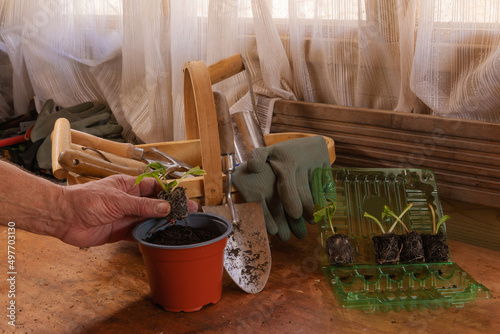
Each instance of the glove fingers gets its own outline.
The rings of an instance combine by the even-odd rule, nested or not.
[[[278,174],[278,193],[281,199],[285,211],[291,218],[298,219],[302,216],[303,212],[302,204],[298,192],[296,183],[295,178],[288,175],[284,176],[285,175]]]
[[[302,186],[297,189],[300,200],[303,207],[303,217],[308,221],[313,221],[314,205],[312,195],[309,184],[309,180],[306,174],[302,173],[297,176],[298,179],[297,184]]]
[[[294,219],[290,217],[288,217],[288,221],[290,228],[292,232],[298,239],[302,239],[306,237],[307,235],[307,228],[305,222],[306,222],[304,218],[302,216],[298,219]]]
[[[36,154],[36,158],[39,168],[44,169],[51,169],[52,167],[52,162],[51,158],[52,158],[51,154],[52,150],[52,144],[50,136],[47,136],[43,142],[38,149]]]
[[[274,218],[266,204],[264,200],[261,202],[262,206],[263,212],[266,228],[268,233],[272,235],[274,235],[278,233],[278,227]]]
[[[75,111],[71,111],[71,115],[72,114],[79,119],[83,120],[104,111],[110,113],[110,110],[104,104],[100,103],[97,104],[85,110]],[[67,109],[63,109],[61,110],[65,110]]]
[[[101,125],[106,123],[110,120],[111,116],[111,112],[105,112],[103,111],[75,122],[71,122],[71,128],[84,132],[88,132],[88,128],[94,125]]]
[[[286,215],[284,211],[282,203],[278,195],[274,192],[275,196],[272,196],[269,202],[269,206],[271,211],[271,213],[274,218],[277,227],[277,231],[278,237],[281,241],[288,241],[290,238],[290,229],[287,220]]]
[[[257,173],[262,171],[265,167],[266,162],[269,155],[269,148],[265,147],[261,147],[263,148],[256,148],[252,150],[248,159],[247,164],[248,170],[253,173]]]
[[[86,132],[92,135],[100,137],[106,137],[110,136],[114,134],[118,134],[122,132],[123,128],[122,126],[116,123],[106,123],[106,124],[89,127],[85,129]]]
[[[88,110],[93,108],[95,106],[93,102],[84,102],[79,104],[61,109],[60,111],[64,111],[65,112],[74,114],[75,113],[80,113]]]

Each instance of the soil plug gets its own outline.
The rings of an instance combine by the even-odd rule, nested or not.
[[[143,174],[139,175],[136,180],[135,185],[139,184],[142,179],[146,177],[152,177],[156,179],[163,189],[158,193],[157,197],[168,201],[171,207],[170,213],[165,217],[165,221],[153,228],[148,234],[146,241],[158,244],[187,244],[200,242],[200,238],[204,239],[204,236],[200,236],[200,232],[191,227],[185,226],[180,226],[173,229],[170,228],[162,230],[158,229],[166,225],[175,225],[176,221],[188,219],[188,200],[185,188],[179,185],[181,180],[189,175],[204,175],[206,172],[198,167],[194,167],[185,173],[181,178],[170,181],[167,180],[168,175],[165,166],[159,162],[153,162],[148,164]],[[211,234],[206,236],[208,241],[215,236]]]
[[[388,206],[384,206],[384,210],[382,213],[382,220],[393,216],[396,220],[386,233],[385,229],[379,219],[367,212],[364,213],[364,217],[368,218],[375,222],[380,227],[382,234],[373,236],[372,238],[376,261],[380,264],[389,264],[396,263],[400,260],[400,256],[402,249],[401,241],[399,236],[392,232],[398,223],[401,223],[406,230],[408,230],[405,224],[402,222],[401,217],[411,208],[412,204],[409,204],[398,217]]]
[[[333,235],[328,238],[326,242],[325,248],[330,265],[341,264],[348,264],[354,261],[353,251],[350,236],[343,234],[338,234],[333,226],[332,220],[336,210],[336,206],[335,202],[327,198],[326,201],[327,202],[326,206],[314,212],[314,221],[318,222],[324,219],[328,220]]]
[[[447,243],[446,236],[440,229],[441,225],[446,221],[452,217],[448,215],[443,216],[436,224],[436,215],[433,206],[429,204],[430,209],[432,214],[433,223],[432,234],[423,234],[422,237],[425,256],[427,262],[444,262],[448,261],[449,257],[449,252]]]
[[[409,204],[398,217],[392,210],[387,207],[384,208],[384,212],[385,216],[390,216],[396,219],[403,227],[406,233],[399,236],[401,245],[400,262],[412,262],[423,261],[425,260],[425,256],[422,239],[421,235],[414,231],[410,231],[407,226],[403,223],[402,218],[407,211],[413,206]]]

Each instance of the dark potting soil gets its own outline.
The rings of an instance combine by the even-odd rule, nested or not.
[[[384,264],[395,263],[399,261],[401,248],[400,245],[399,236],[393,233],[386,234],[378,235],[372,237],[376,261],[380,264]]]
[[[162,230],[154,232],[151,236],[144,239],[147,242],[160,245],[187,245],[192,244],[199,243],[211,240],[221,235],[222,234],[200,228],[196,228],[180,224],[175,224],[177,225],[170,226]]]
[[[449,256],[449,252],[447,243],[446,239],[446,235],[441,232],[437,234],[423,234],[422,237],[423,244],[425,255],[426,262],[444,262],[448,261]]]
[[[353,251],[350,238],[348,235],[340,234],[336,234],[329,237],[326,242],[326,251],[330,265],[339,264],[348,264],[354,261]]]
[[[170,213],[166,217],[167,221],[178,220],[185,219],[188,215],[188,210],[187,197],[185,192],[185,188],[181,187],[176,187],[172,192],[167,194],[163,190],[158,194],[158,198],[164,199],[170,203],[171,209]]]
[[[411,262],[424,261],[425,256],[422,239],[421,235],[414,231],[406,234],[400,235],[400,240],[402,248],[400,255],[400,262]]]

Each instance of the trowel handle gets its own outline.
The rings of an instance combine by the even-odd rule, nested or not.
[[[213,91],[215,107],[217,115],[217,119],[220,145],[221,155],[234,155],[235,151],[233,133],[232,125],[232,121],[230,115],[229,108],[225,96],[219,91]]]
[[[52,171],[54,176],[58,179],[64,179],[68,176],[68,171],[59,162],[59,155],[65,150],[69,149],[71,144],[71,132],[70,125],[69,121],[65,118],[60,118],[55,122],[53,131],[51,135],[52,145],[51,157],[52,163]]]
[[[72,142],[80,145],[89,147],[118,155],[119,156],[130,158],[137,160],[142,160],[144,150],[133,145],[129,143],[122,143],[109,140],[94,136],[84,132],[79,131],[72,129],[71,134]]]

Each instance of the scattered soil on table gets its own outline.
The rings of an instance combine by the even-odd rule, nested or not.
[[[354,261],[352,245],[351,244],[351,240],[349,236],[344,234],[336,234],[327,238],[326,247],[325,245],[326,251],[330,265],[341,264],[348,264]]]
[[[199,243],[211,240],[221,235],[222,234],[200,228],[195,228],[190,226],[186,226],[181,224],[175,224],[177,225],[170,226],[162,230],[154,232],[151,236],[144,239],[147,242],[160,245],[187,245],[192,244]]]
[[[449,252],[447,243],[446,239],[446,235],[441,232],[437,234],[422,234],[423,247],[424,249],[426,262],[444,262],[448,261],[449,256]]]
[[[400,256],[400,262],[411,262],[424,261],[425,256],[422,239],[421,235],[414,231],[406,234],[400,235],[400,240],[402,248]]]
[[[372,237],[376,261],[380,264],[384,264],[395,263],[399,261],[401,248],[399,238],[399,236],[393,233],[386,233],[388,234],[377,235]]]

